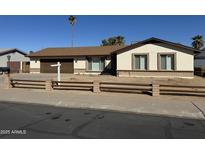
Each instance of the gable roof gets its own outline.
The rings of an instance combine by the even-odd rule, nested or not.
[[[28,57],[60,57],[77,56],[102,56],[109,55],[114,51],[118,50],[126,46],[113,45],[115,46],[105,46],[87,47],[80,47],[62,48],[49,48],[43,49],[39,51],[29,54]]]
[[[11,53],[17,52],[24,55],[28,55],[27,54],[15,48],[0,48],[0,56]]]
[[[158,43],[158,45],[163,45],[168,46],[172,48],[177,48],[188,51],[191,51],[195,53],[200,53],[201,51],[188,46],[183,45],[181,44],[168,41],[157,38],[152,37],[152,38],[147,39],[133,44],[125,47],[122,49],[121,49],[114,51],[114,53],[118,53],[127,51],[141,46],[147,44],[151,44]]]

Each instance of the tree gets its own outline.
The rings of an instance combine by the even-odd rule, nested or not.
[[[72,35],[71,38],[72,36],[71,41],[71,45],[73,48],[74,43],[73,39],[74,41],[74,26],[76,22],[77,21],[75,16],[71,15],[71,17],[70,15],[68,19],[71,26],[71,31]]]
[[[117,36],[116,39],[116,44],[123,45],[125,44],[125,41],[123,36]]]
[[[193,37],[192,38],[193,42],[192,43],[192,47],[196,49],[201,50],[204,46],[204,40],[202,35],[197,35]]]
[[[102,40],[102,45],[101,43],[102,46],[117,45],[124,45],[125,44],[125,40],[123,36],[116,36],[112,37],[105,39]]]

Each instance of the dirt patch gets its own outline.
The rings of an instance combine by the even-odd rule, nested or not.
[[[93,80],[112,82],[119,82],[138,83],[148,83],[157,82],[167,84],[167,83],[174,84],[188,84],[205,85],[205,78],[199,77],[200,76],[196,76],[192,79],[180,78],[163,78],[145,77],[118,77],[110,75],[84,75],[66,74],[61,74],[61,80],[82,81],[95,81]],[[20,73],[22,74],[12,74],[11,77],[18,79],[24,79],[43,80],[56,80],[57,76],[56,74],[33,74],[26,74]]]

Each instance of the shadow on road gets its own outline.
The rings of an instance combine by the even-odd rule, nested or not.
[[[37,104],[25,104],[17,102],[0,102],[0,138],[13,138],[44,139],[50,138],[53,139],[61,139],[65,138],[70,139],[76,138],[101,139],[118,139],[141,139],[145,138],[149,139],[178,138],[205,138],[205,120],[190,119],[152,115],[132,114],[106,111],[83,109],[75,109]]]

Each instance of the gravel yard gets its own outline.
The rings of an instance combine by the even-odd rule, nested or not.
[[[205,85],[205,78],[199,77],[200,76],[196,76],[192,79],[174,78],[161,78],[139,77],[140,78],[134,77],[119,77],[108,75],[83,75],[65,74],[61,74],[61,80],[65,80],[82,81],[90,81],[97,80],[101,81],[118,82],[122,82],[141,83],[151,83],[154,81],[156,81],[160,83],[165,83],[182,84]],[[57,76],[56,74],[25,74],[21,73],[23,74],[13,74],[12,73],[11,78],[20,79],[43,80],[47,80],[51,79],[56,80]],[[1,81],[1,76],[0,79]]]

